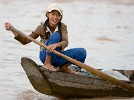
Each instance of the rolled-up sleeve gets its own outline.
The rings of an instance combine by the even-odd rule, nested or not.
[[[60,42],[62,46],[62,50],[66,48],[68,45],[68,35],[67,26],[66,25],[62,23],[61,26],[61,31],[62,37],[62,41]]]

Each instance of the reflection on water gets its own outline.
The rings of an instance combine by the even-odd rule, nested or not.
[[[134,22],[133,18],[134,10],[134,1],[132,0],[82,0],[84,1],[78,0],[49,0],[51,1],[43,0],[45,1],[37,0],[1,0],[0,5],[0,13],[1,11],[0,20],[0,24],[1,28],[0,33],[0,89],[0,99],[3,100],[59,100],[63,100],[61,98],[57,98],[41,94],[34,90],[29,81],[25,73],[20,64],[21,57],[25,56],[31,58],[39,64],[42,64],[38,58],[39,47],[33,43],[27,44],[29,45],[24,46],[13,39],[13,35],[9,32],[4,29],[4,22],[8,21],[12,23],[16,28],[28,34],[35,29],[40,22],[45,20],[43,11],[47,7],[49,3],[56,2],[60,3],[63,7],[64,11],[63,21],[68,25],[69,37],[69,43],[70,43],[68,48],[75,47],[82,47],[86,48],[88,56],[87,55],[86,63],[96,68],[106,68],[129,69],[134,69],[134,38]],[[119,100],[121,99],[128,100],[133,100],[133,98],[104,97],[106,98],[95,98],[89,100]],[[79,99],[82,100],[88,100],[90,99]],[[75,98],[74,100],[79,100]]]

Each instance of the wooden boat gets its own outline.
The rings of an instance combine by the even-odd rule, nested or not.
[[[28,58],[24,57],[21,60],[21,64],[27,75],[27,76],[35,90],[36,90],[41,93],[57,97],[66,98],[93,98],[110,96],[127,97],[133,97],[134,95],[134,91],[130,91],[122,88],[112,83],[97,77],[90,77],[79,75],[75,75],[68,73],[56,71],[51,71],[43,69],[32,60]],[[134,82],[128,81],[130,82],[126,82],[134,87]]]

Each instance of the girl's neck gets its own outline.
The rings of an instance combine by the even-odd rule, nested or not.
[[[57,25],[53,25],[49,23],[48,22],[48,26],[52,28],[56,28]]]
[[[48,25],[48,26],[52,33],[53,31],[54,33],[54,31],[56,27],[57,26],[52,26]]]

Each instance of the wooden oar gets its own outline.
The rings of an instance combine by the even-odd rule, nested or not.
[[[93,68],[93,67],[90,66],[80,62],[65,55],[55,50],[52,52],[55,53],[57,55],[62,57],[76,65],[79,66],[84,69],[94,74],[95,74],[100,77],[117,85],[122,87],[123,88],[131,91],[134,92],[134,87],[124,82],[110,76],[98,70]],[[41,46],[47,49],[47,46],[44,44],[38,41],[27,35],[26,35],[23,33],[19,31],[14,28],[11,28],[10,30],[18,33],[24,36],[28,39]]]

